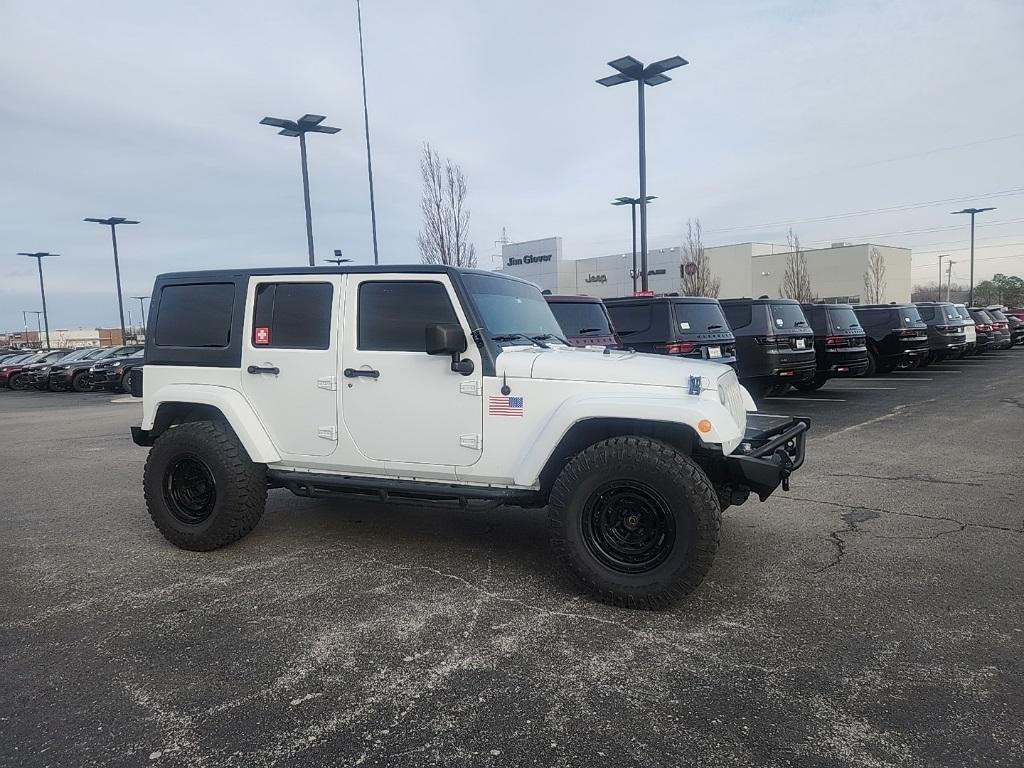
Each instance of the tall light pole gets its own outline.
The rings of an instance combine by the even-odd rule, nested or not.
[[[938,283],[938,300],[942,301],[941,300],[942,278],[942,261],[944,258],[948,258],[948,254],[940,254],[938,257],[939,274]]]
[[[41,265],[42,259],[46,257],[52,257],[60,255],[46,252],[39,252],[33,253],[19,252],[18,255],[34,258],[37,260],[38,271],[42,305],[42,314],[44,322],[46,343],[46,348],[50,349],[50,341],[48,325],[48,320],[43,275],[43,271]]]
[[[142,295],[138,296],[131,296],[130,298],[140,301],[140,321],[144,337],[147,333],[146,328],[146,318],[144,301],[150,298],[149,296]]]
[[[367,91],[366,87],[365,66],[361,13],[361,0],[356,0],[357,6],[357,16],[359,40],[363,103],[364,107],[364,123],[366,146],[369,190],[373,252],[375,265],[379,263],[377,237],[375,209],[375,203],[369,128],[368,119]]]
[[[280,128],[279,135],[299,138],[307,236],[309,266],[315,265],[307,160],[305,134],[311,132],[333,134],[337,133],[342,129],[335,127],[320,125],[326,117],[317,115],[307,114],[295,121],[270,117],[264,117],[259,124]]]
[[[110,217],[105,219],[97,218],[85,218],[84,221],[89,222],[96,223],[110,227],[112,241],[114,261],[119,314],[120,326],[123,340],[125,337],[125,329],[123,299],[119,266],[118,249],[116,235],[116,226],[122,224],[127,224],[131,225],[141,223],[134,220],[128,220],[122,217]]]
[[[671,80],[664,72],[686,65],[687,61],[678,55],[646,65],[631,56],[625,56],[607,63],[618,73],[595,81],[604,86],[609,87],[628,82],[636,82],[638,86],[638,105],[640,216],[641,262],[642,290],[646,292],[648,288],[647,261],[647,219],[645,113],[644,86],[656,86]]]
[[[633,283],[633,293],[637,293],[637,278],[639,274],[637,267],[637,226],[636,213],[637,205],[641,202],[640,198],[620,197],[610,204],[617,206],[630,205],[631,209],[632,231],[632,268],[631,275]],[[646,196],[647,202],[657,199],[656,196]]]
[[[986,207],[982,208],[966,208],[952,213],[953,215],[962,214],[969,214],[971,218],[970,262],[970,277],[969,296],[970,306],[974,306],[974,252],[975,230],[975,216],[980,213],[996,209],[993,207]]]
[[[951,259],[947,261],[947,284],[946,301],[950,302],[951,286],[951,273],[953,265],[957,263],[957,262]],[[973,300],[968,303],[969,308],[973,306]],[[941,301],[941,284],[940,286],[939,297]]]

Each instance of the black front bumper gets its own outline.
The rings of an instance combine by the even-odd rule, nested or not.
[[[735,488],[742,488],[757,494],[761,501],[765,501],[781,483],[783,490],[788,490],[790,474],[800,468],[804,462],[806,433],[810,426],[810,419],[806,417],[778,416],[750,413],[744,438],[740,446],[736,451],[725,458],[730,484]]]

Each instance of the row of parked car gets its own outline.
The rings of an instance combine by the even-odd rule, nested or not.
[[[716,299],[670,295],[599,299],[591,296],[545,296],[568,341],[575,345],[623,346],[639,351],[710,360],[731,365],[754,397],[784,394],[791,386],[801,390],[817,390],[832,378],[867,376],[929,365],[939,360],[979,354],[1024,343],[1024,310],[1005,310],[1000,307],[973,307],[947,302],[860,305],[840,304],[804,304],[788,299],[758,298]]]
[[[0,386],[16,390],[34,389],[38,390],[83,392],[105,390],[129,391],[129,376],[132,369],[143,364],[144,347],[140,345],[123,345],[114,347],[49,350],[0,350]]]

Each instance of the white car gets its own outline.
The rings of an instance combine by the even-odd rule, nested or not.
[[[159,275],[153,291],[144,370],[142,424],[132,430],[135,443],[151,447],[143,479],[148,510],[165,538],[187,550],[212,550],[242,538],[260,521],[268,488],[286,488],[304,497],[339,493],[379,500],[410,499],[432,504],[547,506],[555,551],[588,592],[611,604],[652,608],[664,606],[700,584],[717,551],[721,508],[744,502],[752,491],[763,501],[802,464],[808,419],[753,414],[754,404],[730,367],[709,362],[622,351],[570,348],[537,286],[491,272],[420,266],[259,269]]]
[[[975,354],[977,349],[977,338],[976,325],[965,304],[953,304],[954,307],[962,320],[963,320],[967,346],[963,353],[959,357],[967,357]]]

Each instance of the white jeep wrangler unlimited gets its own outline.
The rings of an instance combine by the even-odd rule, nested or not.
[[[639,608],[659,608],[697,588],[711,566],[718,546],[721,508],[744,502],[752,491],[764,500],[802,464],[807,419],[751,414],[755,406],[729,366],[625,351],[570,348],[537,286],[497,273],[421,265],[368,267],[256,269],[164,274],[156,279],[152,300],[143,374],[132,377],[133,394],[143,396],[143,420],[132,432],[136,444],[151,446],[143,480],[151,519],[170,542],[188,550],[213,550],[242,538],[260,521],[268,489],[285,488],[304,497],[339,493],[375,499],[458,505],[547,507],[554,549],[584,588],[603,602]]]

